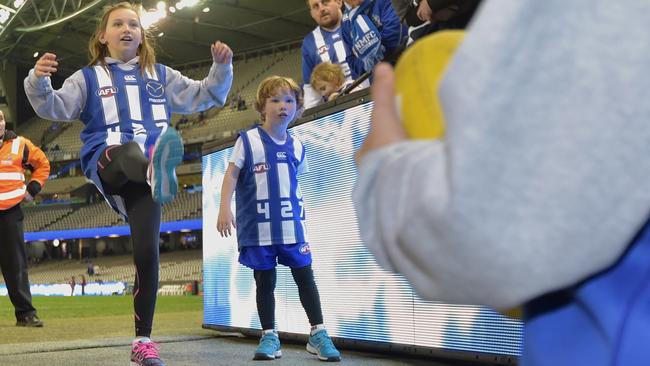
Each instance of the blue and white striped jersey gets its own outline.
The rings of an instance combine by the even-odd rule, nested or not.
[[[24,80],[25,92],[33,108],[40,117],[51,120],[66,121],[82,120],[86,126],[81,135],[82,142],[81,159],[83,172],[99,189],[113,208],[125,217],[125,212],[118,196],[110,196],[105,193],[97,172],[97,159],[106,146],[136,140],[145,153],[168,124],[170,113],[193,113],[216,106],[223,106],[232,82],[232,64],[213,64],[206,78],[200,81],[189,79],[176,70],[163,65],[155,65],[155,73],[141,74],[138,57],[126,62],[108,57],[104,60],[108,67],[97,65],[79,70],[65,80],[61,88],[54,91],[49,77],[37,78],[33,68]]]
[[[102,150],[109,145],[119,145],[133,140],[138,143],[145,155],[161,133],[168,127],[171,116],[171,109],[167,100],[165,89],[166,69],[161,65],[156,63],[153,74],[148,71],[143,76],[138,68],[123,70],[114,64],[110,64],[105,67],[101,65],[89,66],[82,69],[87,88],[86,102],[80,117],[85,126],[80,136],[83,143],[81,154],[82,167],[86,167],[95,150]]]
[[[84,67],[82,71],[86,84],[86,103],[79,117],[85,126],[80,135],[83,143],[80,154],[82,168],[85,174],[104,192],[102,185],[96,170],[97,161],[100,153],[109,145],[120,145],[130,141],[136,141],[147,158],[150,149],[155,143],[159,135],[167,129],[171,115],[171,109],[167,100],[165,87],[166,83],[166,71],[163,65],[156,64],[153,73],[147,70],[143,76],[139,68],[123,70],[114,63],[106,66],[98,65]],[[126,209],[122,198],[118,195],[109,195],[104,193],[106,200],[116,211],[126,217]]]
[[[245,156],[244,163],[239,175],[236,188],[236,203],[237,237],[239,247],[252,246],[264,246],[280,244],[296,244],[307,243],[304,206],[301,192],[297,177],[301,165],[305,163],[305,150],[303,145],[298,139],[287,133],[287,140],[282,144],[277,143],[259,126],[239,134]]]
[[[353,75],[346,61],[347,57],[351,54],[349,48],[343,41],[340,27],[331,32],[324,29],[318,26],[304,38],[301,49],[302,55],[302,62],[303,84],[309,84],[312,72],[315,66],[323,62],[337,63],[341,65],[345,75],[348,80],[352,80],[359,75]]]

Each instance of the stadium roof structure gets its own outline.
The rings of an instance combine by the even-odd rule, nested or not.
[[[264,48],[270,48],[302,39],[315,26],[304,0],[142,0],[145,9],[159,9],[167,15],[148,30],[155,38],[158,61],[172,66],[210,60],[209,45],[217,40],[225,41],[237,55]],[[0,0],[0,60],[22,66],[31,67],[43,52],[55,52],[60,60],[60,73],[67,76],[88,62],[87,44],[101,15],[104,6],[119,2],[112,0]]]

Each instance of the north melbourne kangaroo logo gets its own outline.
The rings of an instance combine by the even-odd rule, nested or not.
[[[155,97],[153,98],[158,98],[162,97],[164,93],[164,89],[162,84],[156,81],[148,81],[146,85],[146,89],[150,96]]]

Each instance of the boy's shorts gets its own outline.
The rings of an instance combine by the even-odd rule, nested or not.
[[[300,268],[311,264],[312,260],[310,248],[308,243],[301,243],[303,244],[283,245],[257,246],[241,247],[239,254],[239,262],[245,266],[257,270],[269,270],[275,268],[278,262],[279,263],[291,268]]]

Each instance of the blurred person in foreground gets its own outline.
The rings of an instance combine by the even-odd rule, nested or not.
[[[489,0],[483,4],[448,69],[439,91],[446,121],[446,135],[440,140],[407,140],[394,103],[394,78],[390,67],[381,64],[375,72],[374,102],[371,131],[358,154],[359,176],[354,195],[363,240],[384,268],[404,274],[421,296],[430,300],[488,305],[501,310],[524,304],[524,345],[520,365],[562,365],[647,365],[647,335],[650,330],[650,205],[648,143],[650,139],[650,106],[647,102],[647,66],[650,62],[650,35],[629,30],[644,28],[650,3],[630,0],[615,2],[579,0],[575,1]]]
[[[42,327],[43,323],[37,315],[36,309],[33,307],[28,276],[23,222],[24,216],[20,205],[22,201],[31,202],[40,191],[48,178],[50,170],[50,164],[42,150],[33,144],[30,140],[16,134],[12,131],[6,129],[6,123],[4,113],[0,110],[0,265],[10,300],[15,308],[16,326],[35,327]],[[25,186],[25,170],[31,170],[31,179]]]

